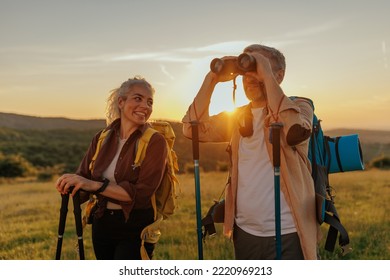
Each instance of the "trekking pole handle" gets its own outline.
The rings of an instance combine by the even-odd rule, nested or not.
[[[270,141],[272,143],[273,147],[273,166],[276,167],[280,167],[280,131],[283,126],[283,124],[279,122],[278,122],[271,124]]]
[[[192,135],[192,142],[193,158],[194,160],[198,160],[199,158],[199,137],[198,128],[199,122],[197,121],[191,121]]]

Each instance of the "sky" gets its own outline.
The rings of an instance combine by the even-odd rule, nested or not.
[[[69,0],[65,1],[47,0],[0,0],[0,112],[46,117],[64,117],[74,119],[104,119],[106,102],[110,90],[119,87],[123,81],[140,74],[153,85],[156,91],[152,118],[180,121],[199,89],[213,58],[229,55],[238,56],[247,45],[256,43],[268,45],[279,49],[285,55],[287,65],[285,78],[281,86],[287,96],[303,96],[313,99],[316,114],[320,118],[324,129],[345,128],[390,130],[390,0],[372,0],[282,1],[242,0],[238,1],[200,0],[193,1],[179,0],[134,1],[130,0]],[[225,110],[230,110],[247,103],[239,76],[235,105],[232,100],[233,83],[229,82],[218,85],[213,96],[210,109],[212,114]]]

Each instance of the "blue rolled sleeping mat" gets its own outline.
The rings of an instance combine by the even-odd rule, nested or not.
[[[362,152],[359,139],[357,134],[348,135],[335,137],[329,137],[328,142],[330,154],[330,162],[329,173],[347,172],[348,171],[364,170],[364,166]]]

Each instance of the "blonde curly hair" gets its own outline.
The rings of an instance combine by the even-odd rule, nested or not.
[[[155,93],[155,90],[150,83],[145,80],[142,76],[137,75],[136,77],[130,78],[126,81],[122,83],[120,87],[110,91],[110,95],[107,99],[106,112],[106,124],[108,125],[112,123],[116,119],[120,117],[120,111],[118,101],[119,97],[125,97],[129,90],[136,85],[139,85],[144,87],[148,90],[153,94]]]

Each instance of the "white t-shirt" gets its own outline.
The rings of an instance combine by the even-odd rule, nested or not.
[[[270,140],[264,138],[264,126],[263,108],[252,108],[254,134],[250,137],[241,137],[239,145],[237,208],[235,221],[238,226],[245,231],[253,235],[265,237],[270,236],[275,236],[275,210],[274,187],[274,172],[273,165],[269,158],[265,142]],[[283,193],[281,191],[281,233],[286,234],[296,232],[296,230],[290,209],[285,200]]]
[[[104,171],[102,175],[106,178],[110,180],[110,182],[116,182],[115,177],[115,170],[118,159],[121,151],[123,147],[127,140],[128,139],[120,139],[119,137],[119,143],[118,148],[114,157],[112,161],[105,171]]]

